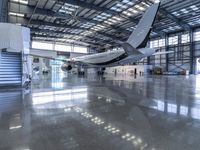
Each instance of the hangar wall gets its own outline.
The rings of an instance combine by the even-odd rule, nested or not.
[[[156,66],[160,66],[164,71],[173,72],[177,72],[185,70],[189,70],[191,74],[192,73],[195,74],[196,68],[196,60],[200,55],[200,38],[199,40],[200,34],[200,29],[196,29],[192,31],[194,32],[178,32],[174,34],[170,34],[168,35],[164,38],[152,38],[149,45],[154,45],[150,47],[152,47],[157,49],[162,52],[167,51],[174,51],[174,53],[163,55],[152,56],[143,60],[143,61],[137,63],[137,64],[144,65],[146,64]],[[177,43],[173,44],[173,37],[177,37]],[[157,44],[153,43],[156,41],[160,42],[164,42],[166,44]],[[168,44],[171,43],[172,41],[172,44]]]

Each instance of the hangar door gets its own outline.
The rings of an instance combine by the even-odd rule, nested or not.
[[[0,86],[13,85],[21,85],[22,83],[22,74],[21,55],[20,53],[2,52],[0,50]]]

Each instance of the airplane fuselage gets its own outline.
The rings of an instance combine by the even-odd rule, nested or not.
[[[72,58],[72,61],[78,62],[82,63],[86,65],[93,66],[101,67],[110,66],[122,65],[127,63],[131,63],[139,61],[144,58],[150,56],[155,53],[155,51],[154,49],[145,48],[141,49],[140,49],[137,51],[141,53],[129,55],[122,49],[117,50],[113,51],[104,52],[102,53],[94,54],[78,57]]]

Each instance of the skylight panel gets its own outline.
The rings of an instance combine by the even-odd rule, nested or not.
[[[155,3],[159,3],[161,1],[159,0],[150,0]]]
[[[125,9],[129,6],[121,4],[117,4],[116,7],[123,8]]]
[[[199,8],[195,5],[193,5],[189,7],[194,11],[197,11]]]
[[[86,36],[92,34],[94,33],[91,31],[85,31],[80,34]]]
[[[128,16],[131,16],[133,14],[129,13],[131,12],[125,11],[122,13]]]
[[[177,12],[173,12],[172,14],[176,16],[180,16],[181,15]]]
[[[129,3],[131,1],[129,0],[124,0],[121,2],[125,3]]]
[[[124,0],[121,2],[125,5],[129,5],[129,6],[134,4],[135,3],[131,1],[133,0]]]
[[[17,2],[23,4],[28,4],[28,0],[10,0],[13,2]]]
[[[128,9],[128,11],[129,11],[136,14],[137,12],[138,14],[138,11],[132,8]]]
[[[114,6],[115,7],[111,7],[111,10],[114,10],[118,12],[122,11],[122,8]]]
[[[96,31],[104,29],[106,27],[103,25],[95,25],[97,26],[93,26],[91,29]]]
[[[96,24],[88,22],[83,24],[80,26],[84,28],[89,28],[95,25]]]
[[[110,17],[111,15],[112,14],[103,13],[100,15]]]
[[[150,5],[144,2],[140,3],[146,6],[146,7],[150,7]]]
[[[106,20],[109,16],[110,18],[111,14],[103,13],[102,13],[98,15],[93,18],[93,20],[101,21]]]
[[[80,36],[76,35],[72,37],[73,39],[77,40],[83,38]]]
[[[20,17],[24,17],[26,15],[19,13],[9,12],[9,15],[14,16]]]
[[[106,21],[103,22],[106,23],[110,25],[113,23],[111,22],[106,20]]]
[[[135,5],[134,7],[142,11],[146,9],[145,8],[139,5]]]
[[[78,34],[83,31],[81,30],[76,29],[69,32]]]
[[[59,11],[59,12],[69,14],[71,14],[76,11],[79,7],[75,5],[65,3],[61,8]]]
[[[118,3],[109,9],[114,10],[120,12],[123,10],[124,10],[133,5],[134,5],[134,1],[133,3],[131,0],[123,0],[123,1]]]
[[[180,11],[186,14],[190,12],[185,9],[181,9]]]
[[[123,19],[120,18],[115,16],[113,17],[112,18],[119,21]]]
[[[64,6],[75,8],[78,8],[79,6],[66,3],[65,2]]]

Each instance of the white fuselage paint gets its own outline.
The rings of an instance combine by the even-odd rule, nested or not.
[[[144,58],[150,56],[155,53],[155,51],[154,49],[146,48],[142,48],[144,49],[139,49],[140,54],[128,55],[127,56],[125,52],[123,49],[112,51],[105,52],[96,54],[89,55],[78,57],[72,58],[72,61],[77,62],[83,63],[83,64],[92,66],[105,67],[109,66],[122,65],[127,63],[131,63],[139,61]]]

